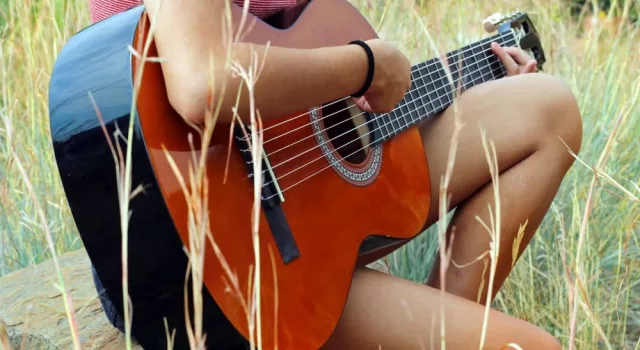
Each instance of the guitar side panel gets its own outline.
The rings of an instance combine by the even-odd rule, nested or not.
[[[49,92],[50,128],[55,159],[69,206],[80,237],[105,292],[120,314],[123,315],[121,252],[122,241],[116,172],[113,155],[89,94],[92,95],[112,144],[126,150],[124,141],[115,142],[114,135],[117,127],[126,137],[129,124],[132,98],[131,57],[128,47],[132,42],[143,8],[137,7],[84,29],[71,38],[58,55],[51,77]],[[184,324],[183,287],[187,266],[187,260],[182,249],[182,244],[155,178],[149,159],[138,119],[135,118],[132,146],[132,187],[142,186],[145,190],[130,201],[131,216],[129,222],[129,292],[133,305],[140,305],[133,312],[133,331],[142,326],[152,326],[161,331],[165,328],[159,309],[178,313],[168,319],[170,328],[181,329]],[[206,319],[219,319],[219,311],[208,293],[203,293]],[[222,332],[236,333],[230,323],[218,322],[212,326]],[[178,332],[177,339],[184,344],[186,337],[185,332]]]

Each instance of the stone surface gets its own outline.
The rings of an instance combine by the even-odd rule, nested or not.
[[[9,340],[14,349],[43,349],[47,350],[74,349],[73,342],[65,311],[62,294],[57,288],[58,280],[54,264],[50,260],[41,264],[16,271],[0,278],[0,348],[6,347],[2,339]],[[109,323],[103,311],[94,286],[90,268],[90,261],[84,249],[59,256],[59,261],[65,283],[71,296],[82,349],[120,350],[125,348],[124,336]],[[140,350],[142,347],[135,345],[134,349]]]
[[[14,349],[41,349],[46,350],[73,349],[73,342],[65,311],[62,294],[57,288],[58,280],[53,261],[46,262],[19,270],[0,278],[0,350],[5,350],[8,341]],[[92,278],[89,259],[84,249],[59,256],[59,262],[67,288],[70,292],[81,342],[82,349],[118,350],[125,348],[124,336],[109,323],[102,309]],[[368,266],[388,274],[388,269],[380,260]],[[140,345],[135,345],[134,349],[141,350]]]

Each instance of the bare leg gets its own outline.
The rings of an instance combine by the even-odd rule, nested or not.
[[[356,271],[345,310],[335,331],[323,349],[370,349],[375,350],[400,349],[404,350],[419,349],[440,349],[440,309],[444,308],[446,349],[478,349],[480,345],[484,313],[484,308],[477,303],[446,293],[441,300],[439,290],[376,271],[361,267]],[[490,309],[484,349],[515,349],[505,346],[510,343],[515,343],[524,349],[560,349],[559,343],[545,331],[526,322]]]
[[[498,272],[493,291],[498,290],[510,271],[512,244],[521,224],[528,222],[520,248],[520,254],[540,223],[573,159],[560,138],[577,154],[580,147],[582,132],[579,110],[569,89],[559,79],[543,74],[519,75],[480,85],[464,93],[458,100],[458,116],[465,125],[460,134],[452,180],[448,189],[452,199],[450,207],[457,207],[451,226],[456,228],[451,258],[460,265],[469,262],[489,249],[489,234],[476,220],[476,216],[489,223],[487,206],[494,204],[491,179],[479,130],[484,129],[487,136],[495,145],[498,160],[502,226]],[[445,306],[447,349],[477,349],[480,339],[484,307],[476,302],[482,278],[483,264],[477,263],[461,269],[451,265],[446,276],[446,295],[440,300],[438,268],[437,263],[427,286],[361,268],[356,271],[346,308],[336,330],[327,345],[327,349],[397,348],[402,349],[439,347],[439,308]],[[428,157],[432,182],[431,209],[427,226],[437,221],[439,204],[438,190],[440,177],[444,174],[453,130],[454,110],[450,108],[439,117],[422,127],[423,142]],[[512,341],[525,349],[558,349],[560,344],[547,333],[528,323],[493,310],[490,314],[486,349],[497,349]],[[379,258],[380,254],[363,259],[364,263]],[[486,286],[480,303],[485,300]]]
[[[559,79],[543,74],[519,75],[480,85],[462,95],[459,100],[459,117],[465,125],[460,134],[459,145],[450,187],[452,198],[451,206],[457,208],[449,228],[455,227],[451,259],[460,265],[469,263],[489,249],[490,235],[476,219],[476,215],[489,225],[488,205],[495,209],[493,188],[481,137],[481,128],[486,131],[487,139],[494,142],[498,159],[501,212],[500,252],[493,291],[493,297],[510,272],[512,264],[512,247],[520,225],[527,224],[522,241],[519,246],[519,256],[527,245],[547,211],[563,178],[574,160],[562,140],[577,154],[580,147],[582,132],[579,110],[569,89]],[[428,226],[438,219],[439,199],[438,195],[439,179],[444,174],[453,127],[453,108],[449,108],[442,116],[422,128],[424,144],[429,160],[433,191]],[[477,301],[484,267],[481,261],[461,269],[450,264],[446,276],[446,290],[451,293]],[[439,264],[435,263],[428,285],[439,287]],[[485,283],[479,302],[485,302],[487,287]]]

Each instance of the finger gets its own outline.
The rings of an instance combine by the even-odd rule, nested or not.
[[[530,73],[537,72],[537,61],[535,60],[531,60],[533,61],[528,62],[523,70],[523,73]]]
[[[525,51],[519,48],[515,47],[507,47],[503,49],[520,65],[525,65],[529,63],[529,62],[533,60],[533,57],[529,56]]]
[[[491,45],[491,47],[494,52],[502,62],[505,67],[508,76],[513,75],[518,73],[518,66],[509,54],[501,47],[496,43],[494,41]]]
[[[362,96],[358,98],[353,98],[354,103],[355,103],[360,110],[366,112],[373,113],[373,111],[369,103],[364,96]]]

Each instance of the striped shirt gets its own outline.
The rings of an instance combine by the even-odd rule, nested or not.
[[[127,10],[140,4],[140,0],[89,0],[89,4],[91,19],[93,23],[103,20],[117,13]],[[249,8],[249,12],[256,16],[264,19],[283,9],[296,5],[297,0],[250,0]],[[242,7],[244,4],[244,0],[233,0],[235,4]],[[198,0],[201,1],[218,1],[216,0]]]

